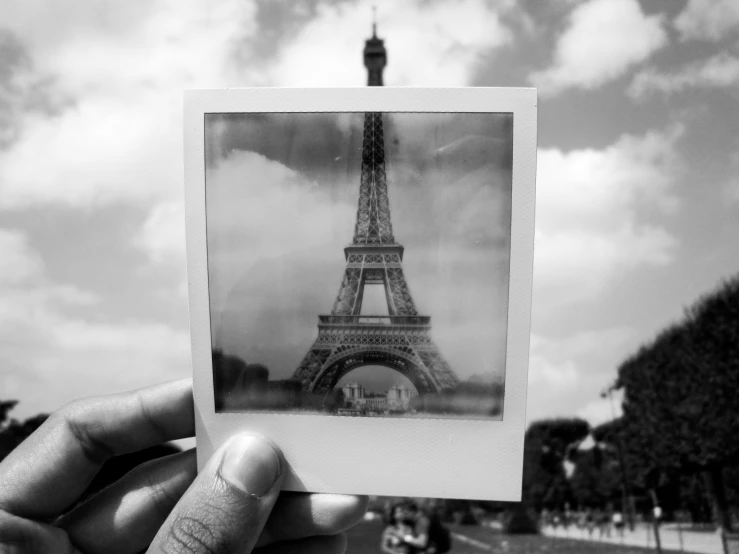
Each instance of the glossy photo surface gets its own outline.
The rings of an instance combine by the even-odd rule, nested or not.
[[[208,276],[215,408],[217,412],[280,411],[344,416],[486,418],[503,418],[510,258],[513,113],[356,113],[205,113],[205,191]]]

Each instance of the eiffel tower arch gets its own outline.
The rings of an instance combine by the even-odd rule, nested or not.
[[[299,365],[293,378],[301,382],[304,391],[330,392],[345,374],[356,368],[369,365],[386,366],[402,374],[412,382],[420,395],[457,387],[458,379],[430,336],[431,318],[418,313],[405,278],[402,265],[404,247],[396,242],[392,228],[385,165],[383,113],[365,113],[364,122],[360,190],[354,236],[351,244],[344,249],[346,267],[332,311],[327,315],[319,315],[318,336]],[[369,86],[382,86],[382,72],[387,59],[383,41],[376,36],[376,30],[373,24],[373,35],[366,43],[364,54]],[[366,285],[383,285],[388,315],[378,316],[361,314],[364,292]]]

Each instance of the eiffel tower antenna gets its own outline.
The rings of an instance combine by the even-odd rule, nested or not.
[[[372,9],[373,14],[372,27],[372,38],[377,38],[377,32],[376,34],[377,29],[377,25],[376,18],[377,10],[376,6],[373,6]]]
[[[329,393],[344,375],[355,368],[371,365],[387,366],[406,376],[421,395],[456,388],[458,379],[430,336],[430,316],[419,315],[404,276],[402,264],[404,247],[395,240],[391,220],[385,160],[383,113],[367,112],[364,119],[361,171],[357,215],[352,243],[344,249],[346,268],[331,314],[318,316],[318,336],[292,377],[301,382],[303,389],[319,393]],[[368,86],[382,86],[387,56],[383,40],[376,37],[376,23],[373,19],[373,35],[364,44],[364,65],[368,70]],[[388,316],[364,315],[361,310],[365,285],[384,285]]]

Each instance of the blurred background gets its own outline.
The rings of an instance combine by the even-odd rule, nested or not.
[[[190,374],[183,207],[182,89],[239,86],[363,86],[367,82],[361,54],[376,5],[378,32],[388,49],[387,86],[536,86],[539,90],[539,135],[534,292],[528,400],[527,472],[524,509],[468,503],[444,510],[448,517],[485,523],[474,532],[491,533],[516,521],[538,521],[539,539],[563,545],[561,521],[579,520],[585,538],[588,509],[654,523],[655,516],[673,526],[669,547],[691,548],[677,523],[704,528],[700,551],[718,551],[739,501],[738,401],[737,290],[739,219],[739,3],[734,0],[571,0],[553,3],[474,0],[336,1],[181,0],[177,1],[19,0],[4,3],[0,32],[0,401],[1,447],[8,450],[47,413],[74,398],[129,389]],[[469,538],[492,550],[538,549],[507,542],[497,534]],[[637,540],[654,548],[658,534],[649,528]],[[485,550],[472,542],[456,541],[457,552]]]

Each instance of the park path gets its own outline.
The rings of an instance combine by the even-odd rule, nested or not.
[[[460,543],[466,547],[466,550],[473,552],[489,552],[493,551],[493,547],[489,544],[483,542],[472,538],[457,532],[452,532],[452,538],[458,544]],[[453,552],[461,554],[460,550],[452,548]]]
[[[564,538],[608,544],[645,547],[655,550],[655,542],[654,531],[651,525],[639,524],[633,531],[625,530],[622,535],[612,529],[609,536],[600,537],[597,528],[590,536],[586,530],[571,525],[567,528],[547,526],[542,529],[542,533],[546,536],[556,538]],[[674,526],[662,525],[659,530],[662,550],[703,554],[723,554],[721,540],[718,533],[681,530]]]

